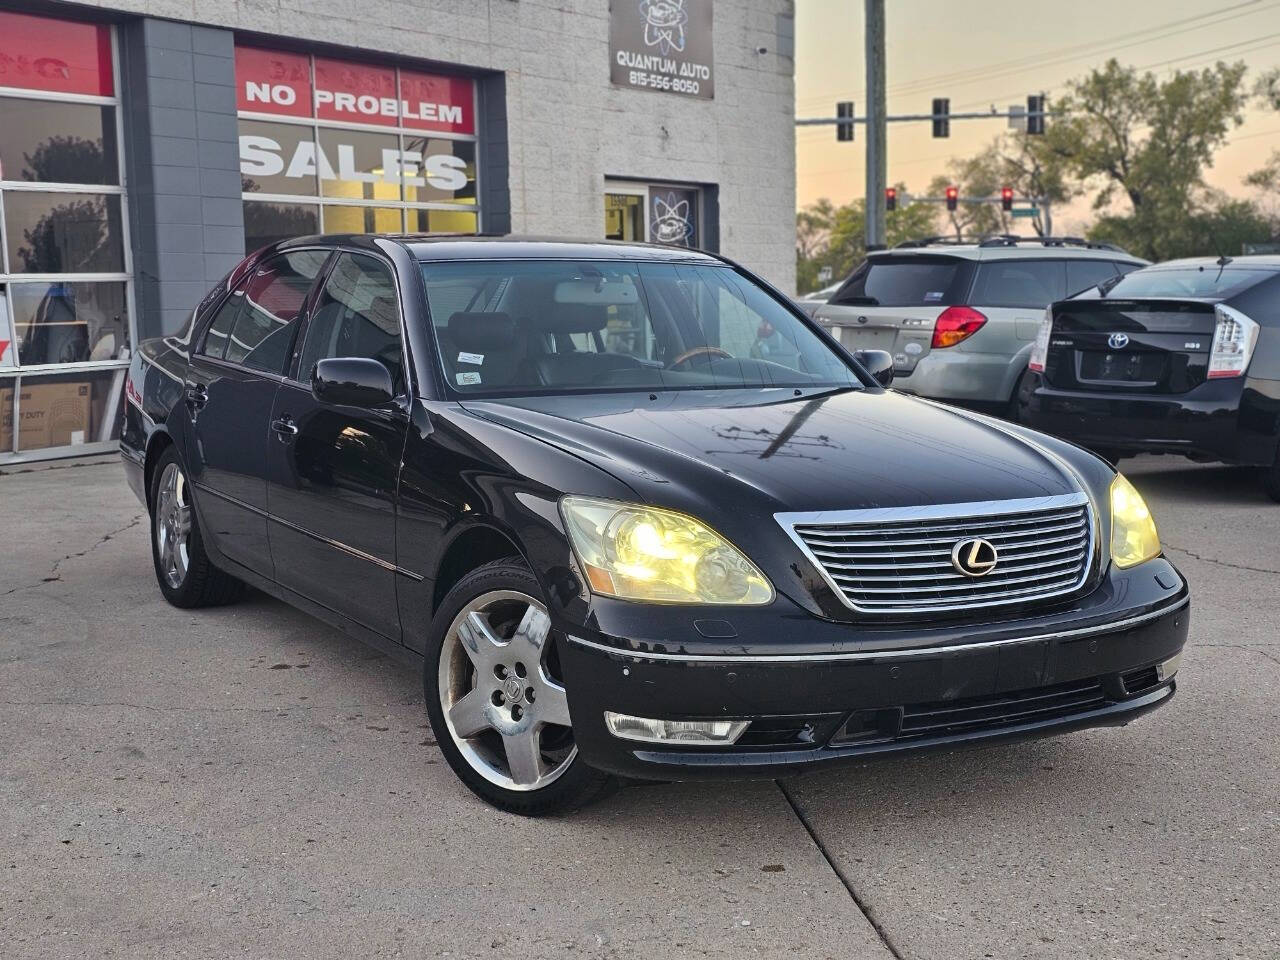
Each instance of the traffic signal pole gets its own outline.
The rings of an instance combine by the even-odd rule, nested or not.
[[[886,128],[885,13],[884,0],[865,0],[865,57],[867,108],[865,221],[866,225],[866,250],[884,249],[886,233],[885,189],[887,182]]]

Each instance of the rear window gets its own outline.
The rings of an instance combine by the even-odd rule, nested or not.
[[[1211,264],[1199,267],[1149,268],[1129,273],[1107,291],[1107,297],[1117,298],[1170,297],[1225,298],[1275,275],[1275,271],[1258,269],[1224,267]]]
[[[1059,260],[1040,260],[1013,259],[986,262],[979,264],[974,292],[969,300],[976,306],[1043,308],[1051,302],[1065,298],[1067,285],[1065,261]]]
[[[960,302],[960,291],[967,273],[965,261],[956,258],[915,256],[903,257],[886,256],[869,259],[859,266],[829,302],[836,305],[857,306],[914,306],[945,305]]]

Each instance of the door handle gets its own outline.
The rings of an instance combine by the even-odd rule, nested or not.
[[[208,395],[206,387],[202,384],[188,385],[185,391],[185,401],[188,407],[194,410],[198,410],[204,408],[208,401]]]
[[[271,427],[279,439],[283,442],[287,442],[293,438],[298,432],[298,428],[292,417],[285,415],[272,422]]]

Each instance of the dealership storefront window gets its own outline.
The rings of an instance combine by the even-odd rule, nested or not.
[[[112,27],[0,11],[0,462],[66,452],[95,452],[112,449],[119,430],[119,408],[133,334],[133,306],[126,198],[122,169],[118,63]]]
[[[662,243],[697,248],[705,246],[702,227],[704,218],[702,189],[684,184],[639,183],[607,179],[605,198],[605,238],[615,240]]]
[[[237,46],[235,63],[246,251],[298,234],[393,232],[471,234],[479,229],[475,85],[473,79],[331,59],[306,54]]]

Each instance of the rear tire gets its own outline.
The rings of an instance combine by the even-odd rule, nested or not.
[[[170,604],[180,608],[192,608],[227,604],[240,599],[245,589],[245,584],[215,567],[205,551],[193,504],[192,489],[186,477],[185,470],[173,447],[168,447],[161,456],[154,469],[150,494],[151,542],[154,569],[161,591]]]
[[[1276,502],[1280,502],[1280,450],[1278,450],[1276,459],[1272,466],[1263,470],[1263,487],[1268,496]]]
[[[507,558],[484,565],[463,578],[448,592],[433,621],[424,670],[424,691],[429,718],[439,746],[451,768],[469,789],[489,804],[512,813],[529,816],[564,813],[605,798],[619,786],[616,778],[587,765],[577,752],[550,629],[550,622],[537,579],[519,558]]]

